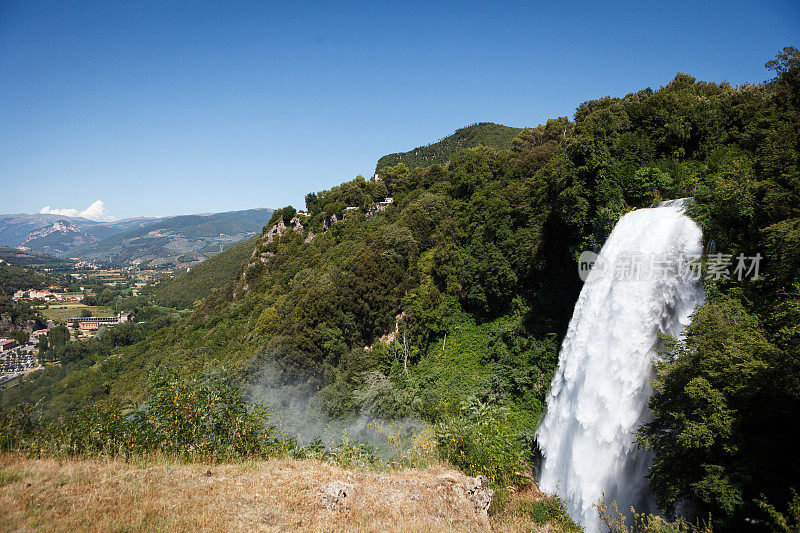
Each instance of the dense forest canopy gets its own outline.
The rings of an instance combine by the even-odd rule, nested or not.
[[[444,165],[453,154],[460,150],[483,145],[501,151],[510,149],[513,141],[519,134],[521,129],[488,122],[483,122],[458,129],[455,133],[435,142],[425,146],[421,146],[407,152],[388,154],[380,158],[376,167],[376,173],[386,166],[394,166],[402,162],[407,168],[425,167],[434,164]]]
[[[765,259],[758,279],[707,280],[707,303],[699,309],[685,340],[661,363],[652,404],[654,419],[640,431],[640,442],[656,451],[650,479],[660,505],[668,513],[687,500],[719,527],[731,527],[761,513],[756,502],[762,497],[782,509],[793,487],[800,488],[797,415],[800,401],[800,52],[788,47],[767,65],[776,75],[768,82],[738,87],[701,81],[680,72],[667,86],[585,102],[574,113],[519,132],[506,151],[479,145],[451,154],[446,163],[415,167],[401,163],[381,167],[376,180],[359,178],[307,196],[305,214],[290,206],[275,212],[234,281],[207,296],[189,317],[123,344],[124,356],[105,361],[92,353],[72,362],[74,372],[53,371],[4,396],[4,402],[45,399],[40,406],[49,413],[100,398],[141,399],[147,387],[147,369],[158,364],[193,371],[224,362],[257,394],[266,367],[285,393],[313,399],[313,406],[332,419],[362,415],[396,419],[412,417],[436,423],[458,414],[462,401],[481,402],[509,409],[513,433],[530,455],[534,450],[533,435],[557,359],[557,351],[581,286],[574,262],[581,251],[601,246],[622,213],[666,199],[693,196],[691,214],[703,228],[708,251],[734,255],[761,253]],[[70,395],[67,383],[81,383],[81,389]]]
[[[36,289],[43,289],[56,280],[33,269],[7,263],[8,262],[0,262],[0,296],[8,297],[14,294],[17,290]]]

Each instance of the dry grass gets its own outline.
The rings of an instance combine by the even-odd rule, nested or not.
[[[473,505],[449,487],[469,478],[443,466],[420,470],[407,470],[383,473],[348,470],[320,461],[280,459],[219,465],[187,464],[152,459],[135,462],[84,460],[29,460],[13,454],[2,454],[0,458],[0,531],[244,531],[276,531],[291,530],[314,531],[486,531],[490,522],[477,514]],[[491,529],[503,531],[529,531],[537,529],[536,523],[514,512],[502,512],[492,518]],[[341,481],[353,485],[345,504],[332,507],[320,494],[320,488],[333,481]],[[516,493],[509,501],[538,496],[534,493]]]

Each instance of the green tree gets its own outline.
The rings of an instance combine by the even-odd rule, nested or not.
[[[9,336],[14,339],[18,342],[18,344],[22,345],[28,342],[30,335],[24,330],[14,330],[9,333]]]
[[[769,426],[764,414],[776,412],[773,371],[781,353],[767,338],[757,318],[747,311],[738,299],[727,296],[717,296],[696,311],[684,341],[676,345],[674,353],[658,365],[658,375],[650,402],[654,419],[640,429],[640,441],[656,453],[650,472],[651,485],[662,509],[673,511],[680,502],[689,501],[697,505],[700,517],[711,515],[719,525],[731,525],[753,510],[752,503],[769,479],[775,489],[785,482],[788,457],[780,473],[770,462],[774,460],[768,450],[775,449],[783,428]],[[790,468],[795,476],[799,469],[796,463]],[[794,423],[783,419],[780,424]]]
[[[320,199],[316,193],[308,193],[305,197],[305,204],[307,212],[313,215],[318,213],[320,209]]]
[[[402,184],[408,174],[408,169],[404,163],[398,163],[397,165],[384,167],[380,169],[379,176],[386,186],[389,191],[393,191],[397,184]]]
[[[49,348],[48,338],[47,335],[39,335],[38,340],[37,347],[40,353],[41,354],[45,354],[48,352]]]
[[[51,329],[48,334],[49,345],[50,345],[54,348],[58,348],[62,347],[66,344],[70,337],[70,333],[67,327],[63,325],[59,325]]]
[[[281,213],[284,224],[288,225],[297,212],[295,208],[290,205],[281,209]]]

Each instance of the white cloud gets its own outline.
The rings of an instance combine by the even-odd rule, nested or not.
[[[95,221],[106,222],[116,220],[116,217],[113,216],[105,209],[104,204],[101,200],[95,200],[92,204],[82,211],[73,208],[59,209],[52,209],[48,206],[43,207],[40,211],[41,214],[52,214],[73,217],[80,217]]]

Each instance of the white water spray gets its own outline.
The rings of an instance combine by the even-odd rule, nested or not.
[[[543,457],[539,486],[546,493],[559,493],[566,502],[570,515],[588,531],[597,531],[600,525],[595,505],[605,492],[607,498],[616,500],[620,510],[654,511],[645,478],[651,457],[636,447],[634,432],[650,416],[647,402],[652,391],[653,363],[658,354],[659,332],[679,336],[694,310],[704,299],[701,283],[681,271],[687,257],[699,256],[702,250],[700,228],[684,214],[682,202],[667,202],[656,208],[636,210],[623,216],[612,231],[582,289],[560,352],[558,365],[547,400],[547,412],[537,431],[537,438]]]

